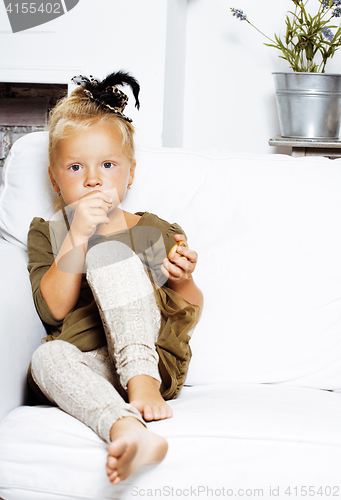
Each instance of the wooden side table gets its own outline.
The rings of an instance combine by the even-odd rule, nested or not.
[[[299,157],[304,156],[323,156],[331,158],[341,158],[341,140],[327,140],[305,139],[284,138],[278,135],[269,140],[269,146],[288,146],[292,148],[291,156]]]

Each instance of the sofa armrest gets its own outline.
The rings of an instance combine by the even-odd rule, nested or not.
[[[36,312],[32,297],[31,289],[27,267],[27,252],[21,248],[0,238],[0,375],[0,421],[10,411],[25,402],[26,392],[26,376],[32,353],[40,344],[40,339],[46,334],[42,323]]]

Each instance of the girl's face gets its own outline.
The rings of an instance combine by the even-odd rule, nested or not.
[[[116,206],[124,199],[128,184],[132,183],[134,177],[135,163],[126,156],[123,150],[121,133],[117,127],[107,123],[97,123],[82,131],[74,133],[67,138],[59,141],[53,173],[49,170],[51,180],[55,191],[60,193],[66,205],[76,202],[82,197],[92,191],[98,190],[108,192]]]

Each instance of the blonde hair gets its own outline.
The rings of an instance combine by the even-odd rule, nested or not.
[[[111,124],[119,129],[121,133],[123,150],[126,155],[131,161],[135,161],[134,128],[131,124],[118,115],[103,107],[97,102],[86,95],[82,87],[78,87],[71,93],[69,97],[65,97],[60,100],[50,113],[48,121],[49,141],[48,153],[50,169],[53,173],[59,142],[68,137],[74,133],[85,130],[92,125],[99,123],[107,123]]]

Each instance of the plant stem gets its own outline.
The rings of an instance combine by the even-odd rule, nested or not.
[[[269,37],[260,30],[255,26],[247,19],[245,20],[255,29],[261,34],[269,40],[274,44],[276,44],[276,42]]]

